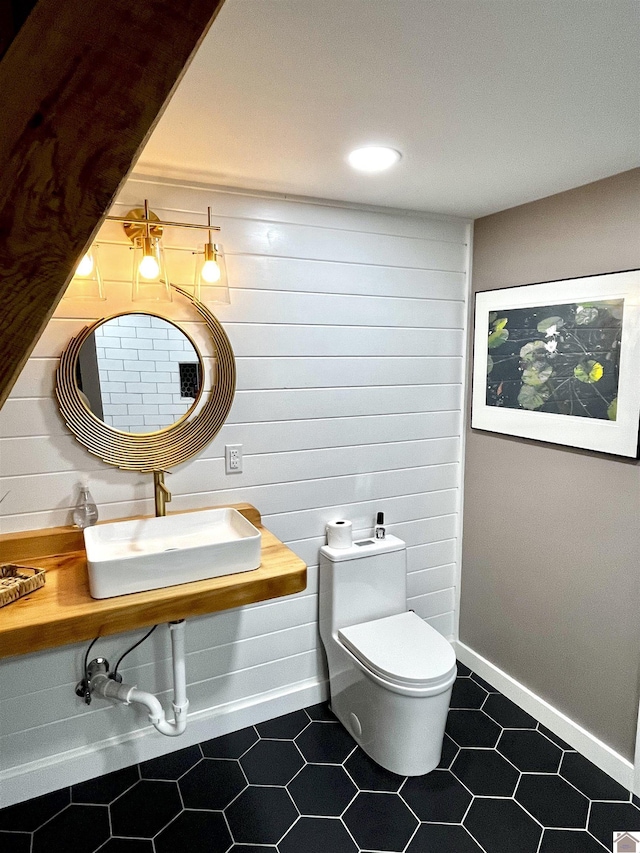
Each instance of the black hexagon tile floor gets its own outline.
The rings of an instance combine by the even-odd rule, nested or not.
[[[323,703],[23,803],[0,810],[0,853],[247,853],[577,853],[609,852],[615,830],[640,831],[640,801],[461,663],[454,687],[440,764],[431,774],[407,779],[379,767],[359,748]]]

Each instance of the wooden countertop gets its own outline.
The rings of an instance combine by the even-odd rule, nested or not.
[[[0,535],[0,563],[15,563],[45,568],[47,572],[45,586],[31,594],[0,609],[0,658],[27,653],[179,619],[210,613],[298,592],[306,589],[306,564],[262,525],[259,512],[250,504],[234,504],[235,508],[260,530],[262,537],[262,561],[258,570],[105,599],[93,599],[89,593],[86,557],[81,531],[71,527]]]

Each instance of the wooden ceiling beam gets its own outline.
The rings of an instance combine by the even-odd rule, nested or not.
[[[35,4],[36,0],[4,0],[0,5],[0,58],[4,55],[14,38]]]
[[[65,290],[75,264],[97,232],[116,195],[224,0],[46,0],[38,0],[0,61],[0,91],[2,126],[0,133],[0,407],[4,401]]]

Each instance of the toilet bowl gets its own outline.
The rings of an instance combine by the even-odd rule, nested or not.
[[[384,768],[404,776],[424,775],[439,764],[452,687],[456,676],[455,654],[447,640],[414,613],[406,610],[406,545],[399,538],[388,536],[383,540],[362,540],[345,549],[322,547],[320,562],[320,632],[327,656],[330,680],[331,708],[340,721],[369,756]]]

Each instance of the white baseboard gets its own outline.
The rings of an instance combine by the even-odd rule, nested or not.
[[[458,641],[453,644],[459,660],[530,714],[602,770],[629,790],[633,790],[634,780],[634,768],[633,764],[574,721],[462,642]],[[638,789],[633,792],[639,794]]]
[[[144,761],[166,754],[323,701],[328,697],[328,682],[313,678],[301,682],[221,706],[217,706],[189,714],[187,729],[179,738],[171,738],[161,735],[151,726],[9,769],[0,773],[0,807],[8,806]]]

